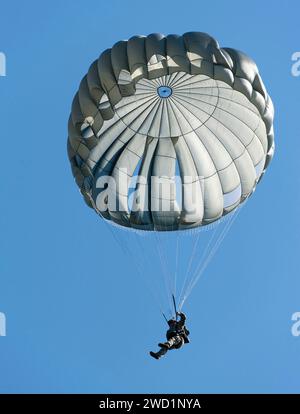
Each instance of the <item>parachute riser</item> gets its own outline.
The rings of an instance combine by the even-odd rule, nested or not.
[[[162,312],[162,315],[167,323],[168,325],[168,320],[165,314]]]
[[[173,304],[174,306],[175,318],[177,322],[177,309],[176,302],[174,294],[172,294]]]

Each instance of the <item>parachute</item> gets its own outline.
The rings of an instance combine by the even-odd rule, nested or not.
[[[128,229],[125,239],[131,231],[139,237],[142,244],[146,234],[177,240],[184,231],[196,231],[225,221],[226,232],[220,234],[208,249],[201,265],[194,268],[200,271],[222,241],[238,209],[251,195],[267,169],[274,152],[273,105],[253,60],[243,53],[232,48],[220,48],[216,40],[206,33],[192,32],[181,35],[152,34],[148,36],[135,36],[126,41],[117,42],[112,48],[104,51],[97,60],[92,63],[75,96],[69,121],[68,153],[74,177],[87,204],[97,212],[110,226],[118,242],[122,241],[121,229]],[[190,252],[192,256],[199,257],[195,243]],[[131,248],[131,243],[127,241],[127,248]],[[161,249],[156,255],[164,255]]]

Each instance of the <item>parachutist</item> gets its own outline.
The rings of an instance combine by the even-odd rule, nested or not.
[[[90,66],[74,98],[68,125],[68,155],[75,180],[88,206],[94,209],[127,256],[131,255],[141,277],[146,278],[149,272],[163,274],[168,299],[172,291],[176,294],[177,274],[181,274],[187,260],[189,264],[182,281],[180,310],[189,296],[230,229],[241,208],[252,194],[271,162],[275,148],[273,123],[274,108],[254,61],[244,53],[232,48],[222,48],[215,39],[203,32],[187,32],[181,36],[172,34],[166,36],[156,33],[145,36],[133,36],[128,41],[124,40],[105,50]],[[186,316],[177,313],[175,298],[172,294],[175,317],[168,322],[167,342],[160,344],[160,350],[150,356],[158,359],[172,349],[177,349],[188,342],[188,332],[184,326]],[[214,230],[211,235],[203,238],[203,253],[198,257],[198,241],[205,235],[191,231],[205,227]],[[112,258],[120,261],[117,250],[111,245]],[[186,257],[179,263],[179,250],[184,250]],[[161,269],[156,268],[155,258],[160,261]],[[120,277],[124,278],[126,272],[123,268]],[[223,226],[217,227],[227,216]]]
[[[158,344],[161,349],[157,352],[150,352],[150,354],[154,359],[159,359],[169,351],[169,350],[181,348],[183,344],[189,343],[189,339],[188,337],[190,333],[185,325],[186,317],[184,313],[180,312],[176,312],[176,316],[179,316],[179,322],[174,318],[168,321],[169,328],[166,333],[167,342],[161,343]]]

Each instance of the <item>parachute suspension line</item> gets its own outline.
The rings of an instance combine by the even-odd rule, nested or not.
[[[128,246],[124,243],[122,243],[115,233],[114,226],[109,224],[106,219],[103,218],[113,237],[122,249],[126,256],[127,255],[128,255],[133,259],[134,259],[133,253],[132,252]],[[137,269],[138,273],[142,274],[142,269],[140,268],[140,264],[136,261],[134,260],[132,260],[132,261]]]
[[[151,270],[151,263],[149,259],[149,251],[148,254],[145,253],[146,249],[142,247],[141,243],[139,238],[141,237],[138,233],[134,231],[134,235],[138,248],[141,253],[141,255],[143,258],[140,262],[140,267],[142,270],[140,273],[143,279],[145,279],[146,284],[149,290],[156,301],[158,305],[161,312],[162,312],[163,304],[163,300],[161,295],[161,291],[156,279],[155,282],[156,288],[152,285],[151,281],[153,281],[153,279],[148,279],[145,275],[145,270],[143,270],[143,265],[145,266],[147,262],[148,264],[147,268]],[[136,260],[138,256],[139,255],[135,255]],[[147,237],[147,235],[146,235],[142,237]],[[160,295],[157,293],[160,292]]]
[[[91,196],[90,200],[96,213],[100,216],[105,225],[108,229],[116,243],[117,243],[125,255],[129,255],[131,257],[131,261],[134,265],[138,273],[142,278],[145,282],[153,298],[162,313],[163,303],[162,298],[160,298],[151,285],[148,280],[145,276],[143,269],[142,263],[137,260],[137,255],[134,255],[133,253],[126,243],[121,241],[121,239],[115,233],[114,223],[110,224],[108,220],[106,220],[96,206],[95,203]],[[133,231],[136,237],[136,233],[133,229]],[[126,230],[120,229],[121,232]]]
[[[174,285],[174,290],[173,294],[176,298],[177,284],[178,269],[179,253],[179,235],[177,231],[176,234],[176,251],[175,268]]]
[[[151,283],[145,275],[145,270],[143,266],[143,260],[139,259],[139,255],[137,254],[136,249],[131,249],[129,244],[119,243],[119,245],[123,246],[123,250],[128,257],[129,254],[131,261],[134,265],[136,269],[138,274],[140,275],[141,279],[145,281],[145,284],[153,298],[156,304],[159,309],[162,313],[163,305],[163,301],[161,297],[159,297],[158,293],[160,289],[155,290]],[[113,223],[112,225],[104,219],[112,234],[117,241],[119,240],[114,233],[115,231]],[[136,245],[140,247],[143,252],[143,250],[140,245],[140,242],[136,240],[139,236],[136,233],[136,231],[132,230],[131,234],[134,233],[134,237],[136,241]],[[124,232],[123,228],[119,230]]]
[[[192,268],[193,262],[194,261],[190,261],[188,268],[188,270],[186,273],[184,282],[182,286],[179,298],[179,310],[181,310],[183,305],[183,296],[187,290],[189,284],[192,279],[191,275],[190,277],[190,272]],[[216,226],[210,237],[208,242],[206,243],[204,251],[203,251],[200,259],[199,262],[195,259],[196,268],[198,267],[200,263],[202,263],[205,258],[210,245],[211,245],[217,231],[217,226]],[[196,254],[196,248],[200,239],[202,232],[199,231],[199,234],[198,234],[196,243],[194,244],[195,256]]]
[[[161,262],[162,270],[164,278],[167,297],[169,304],[169,311],[172,316],[172,292],[174,292],[174,286],[171,285],[174,284],[174,275],[172,279],[170,268],[166,254],[166,250],[169,243],[164,243],[164,239],[168,238],[168,232],[162,231],[163,232],[158,231],[154,231],[157,240],[156,247],[157,252]],[[167,219],[165,216],[162,220],[163,228],[167,228]],[[174,229],[172,225],[172,230]]]
[[[210,247],[214,245],[214,240],[219,228],[219,226],[217,225],[215,225],[214,230],[213,230],[208,242],[209,243],[206,243],[204,251],[203,251],[200,259],[199,262],[196,266],[196,270],[195,270],[190,278],[187,277],[187,279],[189,279],[187,286],[184,286],[182,292],[181,296],[187,292],[189,286],[194,277],[193,275],[196,273],[197,273],[197,269],[201,266],[207,256],[209,252]],[[183,298],[180,302],[180,310],[182,307],[184,302]]]
[[[199,231],[195,240],[193,244],[192,253],[190,257],[184,279],[181,289],[179,297],[179,302],[180,304],[180,299],[182,295],[185,290],[187,282],[188,282],[190,271],[194,262],[196,251],[199,241],[201,233],[201,231]]]
[[[172,225],[172,232],[166,234],[166,238],[170,234],[169,238],[168,243],[170,250],[169,254],[169,258],[174,257],[173,252],[174,250],[175,252],[175,268],[173,267],[171,271],[173,272],[170,276],[171,281],[173,286],[172,287],[172,295],[173,305],[175,300],[177,292],[177,284],[179,269],[179,261],[180,239],[180,231],[178,231],[177,223],[174,221]],[[175,172],[175,183],[174,181],[175,188],[175,192],[177,192],[176,183],[176,170]],[[176,235],[176,240],[172,243],[175,238],[172,239],[172,235],[173,237],[175,233]],[[172,261],[174,264],[173,260]]]
[[[163,275],[165,288],[168,302],[169,306],[169,311],[172,315],[172,310],[171,312],[172,307],[171,296],[171,292],[170,279],[168,274],[167,265],[165,259],[162,254],[163,248],[162,242],[160,241],[160,237],[158,234],[159,232],[154,230],[154,234],[156,239],[155,248],[161,264],[162,273]]]
[[[130,248],[124,243],[122,243],[115,233],[114,225],[109,223],[101,214],[100,215],[105,223],[117,244],[120,246],[126,256],[130,256],[131,260],[131,261],[134,265],[138,274],[144,279],[153,298],[157,305],[160,310],[162,309],[162,303],[161,298],[158,297],[158,296],[152,288],[151,290],[150,283],[149,285],[147,279],[144,275],[142,264],[137,260],[137,255],[134,255]],[[125,230],[121,230],[119,231],[123,231]]]
[[[222,242],[230,229],[234,221],[233,218],[226,223],[226,225],[223,230],[220,234],[208,255],[205,260],[200,267],[201,268],[198,267],[188,287],[185,295],[183,299],[182,304],[182,306],[187,298],[188,298],[196,284],[212,259],[215,255]]]
[[[174,258],[174,256],[173,252],[175,251],[175,267],[169,266],[168,265],[168,269],[172,269],[169,272],[170,281],[172,298],[173,304],[174,306],[175,301],[177,286],[178,265],[179,245],[179,236],[177,229],[177,225],[174,220],[171,227],[171,232],[166,232],[165,234],[166,242],[167,246],[165,247],[170,249],[170,253],[169,251],[168,254],[169,259]],[[175,241],[174,234],[176,234],[176,239]],[[174,264],[174,259],[172,259],[172,263]],[[176,186],[176,184],[174,181],[174,185]],[[176,316],[176,311],[175,313],[175,318]]]
[[[175,318],[177,321],[177,309],[175,297],[173,294],[172,296],[174,308]]]
[[[167,323],[168,323],[168,320],[165,314],[164,313],[163,311],[162,314],[162,315]]]
[[[207,267],[210,262],[215,255],[227,234],[232,226],[238,215],[241,209],[242,205],[238,208],[228,218],[226,223],[224,227],[211,249],[204,261],[200,262],[192,278],[188,287],[180,304],[180,310],[191,293],[204,271]]]
[[[206,268],[216,253],[225,236],[229,230],[231,226],[228,224],[232,222],[232,220],[228,220],[225,227],[223,229],[212,246],[209,252],[204,256],[204,260],[201,261],[198,266],[192,277],[188,287],[187,288],[184,296],[181,302],[181,306],[184,306],[183,305],[191,293],[194,287],[200,278]]]
[[[124,246],[115,235],[110,226],[97,207],[96,204],[91,196],[90,195],[89,199],[93,207],[93,208],[96,212],[101,218],[104,222],[107,227],[111,233],[117,244],[118,244],[125,254],[126,254],[125,244]]]
[[[245,204],[247,200],[245,200],[245,202],[236,209],[229,218],[223,230],[218,239],[209,256],[206,260],[201,269],[201,275],[209,263],[216,253],[226,236],[230,230],[233,224],[236,220],[241,210]]]

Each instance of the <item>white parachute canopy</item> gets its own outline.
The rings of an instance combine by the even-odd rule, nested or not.
[[[105,51],[100,56],[91,66],[82,81],[73,102],[69,125],[68,152],[74,176],[87,204],[107,221],[130,230],[135,234],[150,232],[156,237],[161,237],[162,232],[175,234],[183,230],[198,229],[219,221],[228,215],[233,218],[238,208],[253,192],[271,160],[274,150],[273,121],[273,105],[259,74],[256,64],[244,53],[228,48],[220,48],[216,40],[204,33],[192,32],[181,36],[154,34],[147,36],[135,36],[127,41],[121,41]],[[186,294],[193,288],[193,282],[187,289]],[[200,258],[197,250],[194,257]]]

